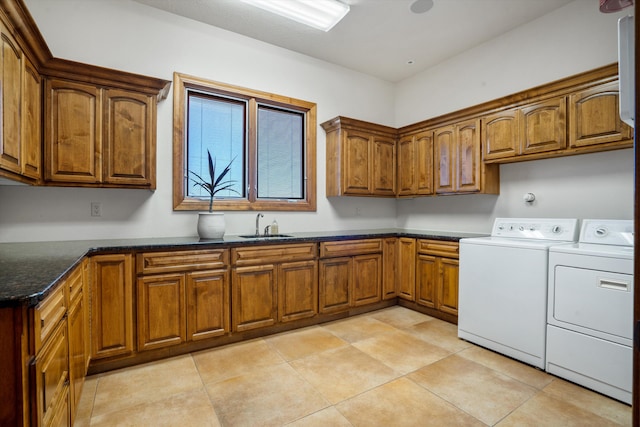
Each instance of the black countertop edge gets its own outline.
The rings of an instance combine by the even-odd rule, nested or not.
[[[173,250],[190,250],[255,245],[315,242],[369,238],[400,237],[431,239],[449,241],[458,241],[462,238],[484,236],[485,234],[475,233],[389,228],[391,229],[342,230],[327,232],[302,232],[288,233],[283,237],[270,238],[260,237],[242,237],[235,235],[230,235],[218,240],[202,240],[195,237],[181,237],[93,240],[53,242],[0,243],[0,308],[23,305],[34,306],[39,302],[80,263],[85,256],[116,253]]]

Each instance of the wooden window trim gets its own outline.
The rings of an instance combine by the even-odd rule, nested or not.
[[[247,176],[249,189],[246,199],[216,199],[213,205],[215,211],[263,211],[316,211],[316,131],[317,125],[316,104],[278,95],[235,86],[174,72],[173,157],[173,209],[177,211],[208,211],[208,200],[187,197],[185,193],[185,179],[187,179],[185,167],[185,137],[187,90],[199,90],[237,97],[249,98],[249,109],[257,109],[258,102],[304,112],[306,117],[306,130],[305,163],[306,181],[304,198],[297,200],[271,200],[257,199],[254,184],[256,180],[257,165],[256,144],[249,142],[247,158],[249,170]],[[257,138],[255,115],[249,114],[248,138],[253,142]]]

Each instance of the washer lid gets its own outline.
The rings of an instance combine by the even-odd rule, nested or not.
[[[547,251],[551,247],[558,245],[566,245],[569,243],[542,239],[522,238],[510,238],[491,236],[489,237],[467,238],[462,239],[459,241],[460,245],[473,245],[496,246],[530,249],[544,250]]]

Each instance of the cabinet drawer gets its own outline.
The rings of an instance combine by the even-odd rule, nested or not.
[[[142,253],[137,255],[137,274],[150,274],[174,272],[185,271],[208,270],[224,268],[228,265],[229,257],[228,250],[224,249],[216,249],[212,250],[183,251],[171,252],[156,252]]]
[[[35,308],[34,317],[35,352],[37,353],[52,333],[55,328],[66,313],[67,307],[65,296],[66,282],[65,282],[53,291]]]
[[[232,249],[231,257],[233,265],[238,266],[264,264],[286,262],[292,261],[314,259],[316,256],[316,244],[312,243],[305,244],[279,245],[241,247]]]
[[[418,239],[418,253],[434,255],[452,258],[458,258],[459,254],[459,242],[453,242],[436,240]]]
[[[82,294],[83,288],[83,274],[82,267],[80,266],[74,269],[67,281],[69,290],[69,305],[77,299]]]
[[[340,241],[324,242],[320,244],[320,257],[324,258],[345,256],[356,255],[382,252],[382,239],[364,239],[362,240],[350,240]]]

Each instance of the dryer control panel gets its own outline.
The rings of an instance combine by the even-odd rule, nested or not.
[[[579,229],[578,224],[578,219],[570,219],[562,218],[558,219],[550,218],[496,218],[494,224],[491,235],[495,237],[547,240],[573,242],[577,241],[578,233]]]
[[[582,225],[579,242],[582,243],[589,243],[624,246],[634,246],[634,240],[633,220],[612,220],[590,219],[584,219]]]

